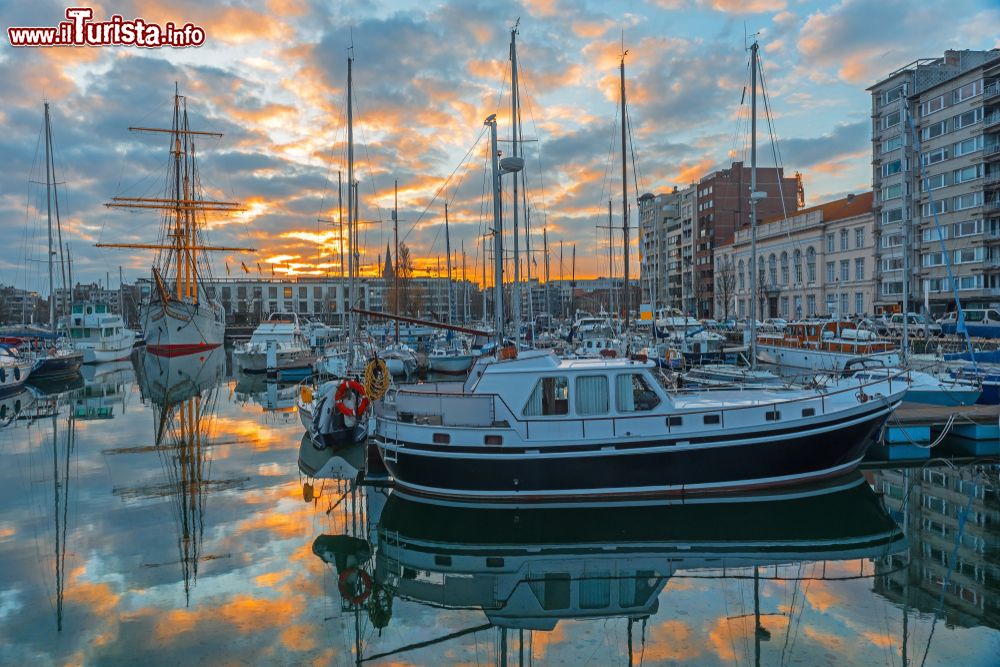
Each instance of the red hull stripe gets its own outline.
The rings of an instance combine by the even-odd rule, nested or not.
[[[172,357],[188,355],[206,351],[219,347],[219,344],[196,343],[194,344],[164,345],[147,345],[147,351],[152,354],[165,357]]]

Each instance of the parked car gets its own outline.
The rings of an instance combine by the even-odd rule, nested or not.
[[[887,320],[882,318],[860,318],[856,323],[859,329],[863,329],[871,331],[880,337],[887,337],[892,333]]]
[[[942,325],[931,321],[924,316],[916,313],[908,313],[907,317],[907,321],[909,329],[909,335],[915,337],[922,337],[926,335],[933,336],[942,336]],[[891,333],[895,335],[902,335],[903,327],[903,316],[900,312],[891,316],[888,323],[888,327]]]
[[[986,338],[1000,338],[1000,312],[995,309],[968,309],[963,309],[966,328],[970,336]],[[941,318],[938,323],[945,334],[956,334],[957,320],[957,315],[954,311]]]

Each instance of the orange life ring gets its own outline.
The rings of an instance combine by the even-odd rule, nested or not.
[[[337,409],[342,415],[359,418],[365,413],[369,405],[369,401],[364,387],[361,383],[354,380],[344,380],[339,386],[335,395],[335,402]],[[348,390],[353,391],[359,400],[357,406],[353,409],[345,405],[343,400]]]
[[[364,570],[352,567],[346,569],[339,575],[338,584],[338,589],[343,597],[353,604],[360,604],[366,600],[370,595],[372,590],[372,580],[370,575]],[[356,574],[361,583],[361,590],[353,593],[351,593],[349,578]]]

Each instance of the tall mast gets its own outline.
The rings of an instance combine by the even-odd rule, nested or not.
[[[494,252],[494,321],[498,359],[503,345],[504,332],[503,328],[503,279],[502,275],[503,267],[502,224],[500,210],[501,193],[500,186],[500,171],[497,152],[497,126],[495,113],[485,120],[490,129],[490,147],[493,182]]]
[[[486,267],[487,247],[486,239],[488,234],[484,234],[482,238],[482,319],[484,323],[487,321],[487,296],[488,292],[487,287],[487,271]]]
[[[549,283],[550,279],[549,266],[549,256],[547,242],[547,228],[543,226],[544,277],[545,283],[545,313],[550,317],[546,320],[550,322],[551,318],[551,310],[550,291]]]
[[[624,328],[627,333],[630,323],[629,275],[630,271],[629,261],[630,247],[629,222],[629,214],[627,194],[627,166],[626,133],[627,118],[626,111],[625,77],[624,60],[627,50],[622,55],[620,65],[620,81],[621,115],[622,181],[623,223],[624,245],[624,281],[623,290],[625,305],[625,319]]]
[[[468,324],[469,297],[469,291],[466,270],[466,254],[464,248],[464,238],[461,242],[462,268],[463,297],[462,318],[462,324]]]
[[[751,47],[752,72],[751,81],[751,180],[750,190],[751,242],[751,274],[750,285],[751,293],[750,334],[750,362],[751,368],[756,368],[757,332],[756,326],[759,296],[758,294],[757,233],[756,225],[757,221],[757,202],[763,193],[757,193],[757,157],[756,126],[757,82],[757,69],[758,63],[757,54],[758,44],[756,39]]]
[[[576,282],[575,278],[576,260],[576,244],[574,243],[572,247],[572,264],[571,281],[570,285],[571,289],[571,310],[575,305],[575,292]]]
[[[48,257],[49,295],[49,318],[50,332],[55,334],[55,299],[53,265],[53,257],[54,253],[53,244],[52,213],[52,176],[50,171],[51,163],[51,135],[49,131],[49,106],[47,101],[44,105],[45,142],[47,211],[48,225]]]
[[[46,131],[48,145],[52,147],[50,150],[51,154],[51,170],[53,202],[55,215],[57,236],[56,240],[59,249],[61,282],[64,298],[62,302],[63,309],[68,313],[68,299],[65,298],[67,286],[65,260],[63,254],[63,244],[61,230],[61,220],[59,208],[58,191],[58,183],[56,179],[54,161],[54,143],[52,137],[51,122],[47,116]]]
[[[614,276],[613,257],[613,236],[612,201],[609,197],[608,204],[608,245],[609,267],[609,278],[610,278],[608,294],[608,311],[613,314],[615,312],[613,300],[613,280]]]
[[[344,257],[344,227],[343,220],[342,199],[343,195],[342,188],[342,173],[338,169],[338,234],[340,254],[340,273],[341,285],[342,289],[345,275]]]
[[[563,293],[564,269],[563,244],[563,241],[564,240],[560,239],[559,244],[559,269],[560,291],[560,295]],[[563,304],[561,302],[561,310],[566,311],[563,307],[562,309]]]
[[[512,215],[513,239],[513,281],[512,296],[513,334],[515,345],[519,347],[520,343],[521,307],[521,296],[519,246],[519,214],[518,179],[516,175],[513,179]],[[511,30],[510,52],[511,66],[511,135],[512,157],[519,158],[518,131],[518,90],[516,46],[517,22]]]
[[[394,272],[393,279],[394,301],[394,314],[399,315],[400,298],[399,283],[400,268],[399,263],[398,212],[398,181],[394,180],[394,206],[392,215],[394,226],[394,260],[393,264]],[[395,342],[399,344],[399,319],[395,320]]]
[[[354,161],[352,91],[352,69],[353,57],[349,56],[347,60],[348,71],[347,82],[347,122],[348,144],[348,183],[349,187],[348,200],[348,235],[349,239],[348,254],[348,331],[354,341],[354,326],[355,316],[353,312],[355,295],[354,291],[355,287],[354,280],[355,273],[354,224],[356,213],[354,206]]]
[[[447,272],[448,322],[453,323],[455,313],[453,305],[452,274],[452,263],[448,214],[448,204],[445,202],[445,233],[447,260],[446,259]]]

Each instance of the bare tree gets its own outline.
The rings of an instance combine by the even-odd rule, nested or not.
[[[398,288],[399,294],[400,314],[416,316],[420,313],[424,302],[424,290],[413,281],[414,267],[408,246],[404,243],[400,243],[396,266],[399,274],[397,278],[389,287],[387,294],[387,304],[395,304],[396,291]]]
[[[737,281],[737,275],[735,263],[732,257],[726,257],[719,262],[715,271],[716,295],[717,301],[721,302],[724,320],[728,320],[730,312],[729,308],[736,289]]]

